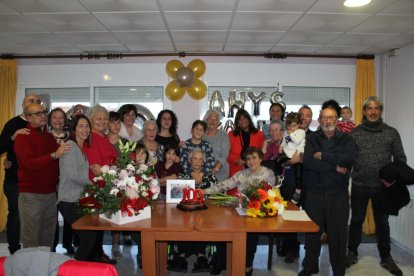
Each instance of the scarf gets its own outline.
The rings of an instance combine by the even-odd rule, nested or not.
[[[382,118],[381,118],[375,122],[372,122],[366,119],[366,118],[364,115],[362,122],[361,127],[365,129],[370,132],[381,132],[383,129],[385,125],[383,122]]]

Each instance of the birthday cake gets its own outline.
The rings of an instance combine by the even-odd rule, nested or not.
[[[204,197],[202,193],[199,189],[187,188],[183,190],[183,198],[177,206],[178,209],[185,211],[192,211],[208,209],[204,202]]]

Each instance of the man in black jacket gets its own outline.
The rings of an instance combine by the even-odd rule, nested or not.
[[[318,261],[320,255],[322,230],[326,231],[329,237],[329,249],[330,261],[334,276],[345,276],[345,266],[347,231],[347,225],[349,213],[349,203],[348,188],[350,171],[352,167],[354,155],[354,144],[352,139],[349,134],[342,133],[336,127],[338,120],[337,112],[331,107],[327,107],[321,110],[319,118],[320,128],[307,136],[304,157],[304,167],[307,171],[308,175],[306,188],[307,190],[305,201],[306,210],[309,216],[320,228],[320,232],[314,233],[306,234],[306,253],[304,261],[304,269],[298,275],[309,275],[319,272]]]
[[[5,169],[4,192],[7,198],[8,202],[7,231],[6,231],[10,254],[11,254],[20,249],[20,224],[18,206],[18,180],[17,173],[18,169],[16,156],[13,148],[15,139],[17,135],[26,135],[30,133],[27,127],[27,121],[23,113],[11,119],[5,124],[0,136],[0,154],[7,153],[7,158],[5,162]],[[36,95],[30,94],[25,96],[22,105],[22,109],[32,104],[40,104],[40,98]]]

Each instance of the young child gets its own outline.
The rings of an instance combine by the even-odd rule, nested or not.
[[[339,129],[340,130],[345,133],[350,133],[356,126],[352,120],[351,122],[352,115],[353,115],[352,111],[350,107],[344,106],[346,107],[341,108],[341,121],[338,122],[337,126]]]
[[[147,164],[149,159],[149,153],[147,149],[144,144],[138,143],[137,143],[135,151],[136,155],[135,160],[136,164]]]
[[[295,152],[302,153],[304,152],[306,134],[304,130],[300,128],[301,120],[300,113],[293,112],[288,114],[285,121],[287,130],[284,132],[282,143],[279,148],[279,153],[282,154],[278,159],[278,163],[282,164],[291,159]],[[301,196],[302,184],[302,163],[298,163],[293,165],[295,171],[295,175],[296,189],[291,201],[296,204],[299,202]]]

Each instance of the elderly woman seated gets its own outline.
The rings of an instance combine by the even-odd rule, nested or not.
[[[169,270],[179,272],[187,272],[187,263],[186,258],[194,254],[197,256],[197,263],[195,263],[192,273],[210,271],[208,260],[205,254],[206,252],[207,243],[199,242],[181,242],[177,244],[178,252],[169,267]],[[195,179],[196,188],[205,189],[213,186],[217,183],[217,179],[214,174],[208,173],[204,170],[204,166],[205,154],[203,150],[199,148],[194,148],[189,154],[189,168],[187,174],[179,174],[179,179]]]
[[[263,153],[260,148],[250,147],[246,149],[243,157],[248,167],[238,172],[228,179],[221,182],[203,191],[209,194],[230,190],[237,187],[240,192],[244,193],[245,189],[254,183],[258,183],[263,180],[271,185],[275,185],[276,180],[273,171],[261,165],[263,158]],[[246,261],[246,275],[252,275],[252,265],[258,242],[259,234],[255,233],[248,233],[247,238]]]

